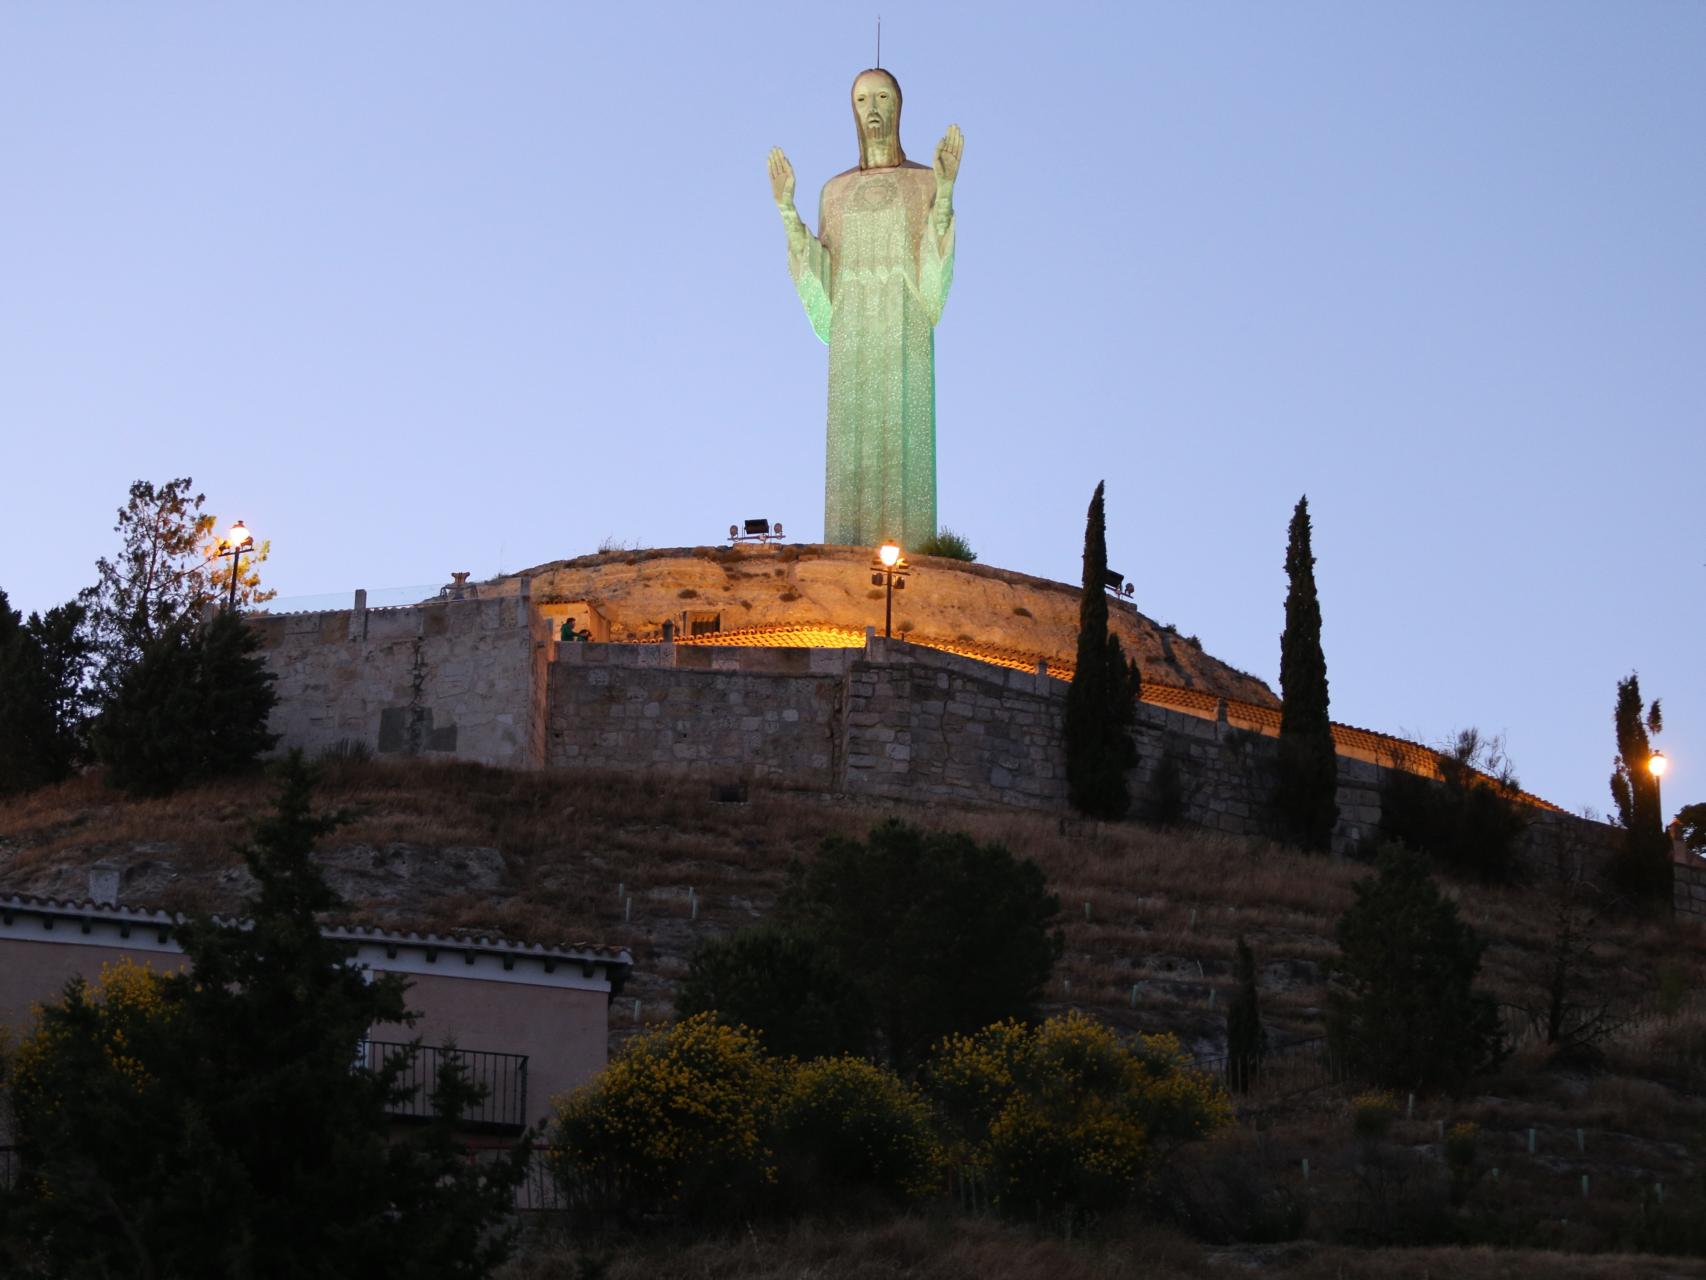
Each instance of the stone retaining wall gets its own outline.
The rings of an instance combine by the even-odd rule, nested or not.
[[[850,655],[846,703],[843,790],[895,798],[935,799],[1049,809],[1061,807],[1066,799],[1062,729],[1066,685],[1044,675],[1008,670],[902,642],[873,638],[865,650],[843,650]]]
[[[641,769],[726,782],[758,780],[827,791],[1049,808],[1065,802],[1059,766],[1062,684],[1043,676],[1005,670],[915,646],[873,639],[866,649],[727,649],[660,644],[558,644],[550,674],[547,761],[551,766]]]
[[[1674,907],[1677,919],[1706,927],[1706,862],[1696,857],[1689,863],[1677,863],[1675,870]]]
[[[845,650],[734,650],[748,662],[722,661],[721,651],[664,645],[559,643],[549,673],[546,762],[551,767],[643,770],[729,782],[757,780],[824,791],[835,789],[846,673]]]
[[[525,596],[438,601],[409,609],[340,611],[253,619],[281,699],[271,723],[282,744],[315,752],[351,740],[383,755],[440,755],[502,766],[646,770],[723,782],[750,781],[847,794],[1063,810],[1066,804],[1062,728],[1067,685],[1044,674],[1006,669],[926,647],[872,637],[859,649],[565,643],[552,639],[548,622]],[[1278,741],[1261,727],[1228,722],[1225,702],[1200,706],[1139,705],[1135,732],[1141,760],[1132,777],[1135,809],[1151,812],[1161,797],[1164,770],[1174,773],[1179,821],[1192,826],[1259,838],[1273,830],[1272,793]],[[1534,809],[1522,856],[1534,871],[1547,874],[1562,855],[1594,873],[1619,846],[1619,830],[1555,810]],[[1336,852],[1350,852],[1378,831],[1382,785],[1390,766],[1356,755],[1340,754]],[[1706,870],[1678,864],[1677,913],[1706,922]]]
[[[437,755],[508,767],[535,768],[544,765],[544,709],[547,627],[525,598],[445,600],[408,608],[367,610],[361,592],[350,610],[251,617],[279,697],[268,727],[280,736],[279,751],[298,746],[310,755],[356,742],[379,755]]]

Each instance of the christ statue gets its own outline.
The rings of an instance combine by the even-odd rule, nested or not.
[[[870,69],[856,76],[851,96],[860,149],[859,165],[828,180],[822,191],[815,237],[795,209],[795,173],[780,148],[769,152],[771,190],[787,234],[790,273],[816,334],[830,348],[824,539],[829,544],[872,546],[893,538],[905,548],[919,546],[936,533],[935,421],[933,328],[939,319],[951,284],[955,234],[952,195],[964,145],[959,126],[950,126],[929,167],[907,161],[899,137],[902,90],[886,70]]]

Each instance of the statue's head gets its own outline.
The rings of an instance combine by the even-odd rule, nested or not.
[[[852,84],[851,101],[860,143],[861,168],[897,165],[905,160],[899,137],[899,130],[902,96],[899,84],[891,73],[880,68],[862,71]]]

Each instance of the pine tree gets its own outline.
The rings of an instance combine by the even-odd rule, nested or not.
[[[1626,832],[1624,849],[1611,865],[1612,878],[1620,890],[1638,899],[1668,905],[1673,891],[1673,869],[1661,811],[1659,781],[1648,768],[1655,751],[1650,740],[1663,730],[1661,703],[1655,699],[1643,714],[1642,696],[1636,672],[1618,682],[1614,716],[1617,750],[1610,786],[1620,822]]]
[[[202,628],[175,621],[144,648],[142,658],[124,672],[95,725],[95,746],[113,784],[137,795],[161,795],[197,780],[231,774],[248,768],[278,739],[265,728],[276,697],[271,688],[273,678],[258,655],[259,641],[238,615],[222,612]]]
[[[1280,675],[1282,707],[1279,741],[1279,785],[1276,796],[1276,809],[1284,835],[1307,849],[1327,851],[1337,820],[1337,757],[1329,716],[1328,685],[1321,639],[1321,615],[1316,589],[1307,496],[1297,503],[1290,526],[1286,562],[1289,586],[1285,606],[1285,627],[1282,633]]]
[[[313,847],[337,822],[310,810],[312,775],[293,752],[275,813],[260,825],[245,858],[258,886],[248,922],[201,919],[178,930],[189,971],[131,983],[129,999],[73,983],[63,1000],[45,1008],[23,1051],[34,1065],[14,1089],[23,1171],[19,1193],[0,1215],[0,1257],[8,1244],[47,1275],[303,1278],[342,1275],[486,1276],[508,1252],[513,1189],[525,1173],[529,1142],[505,1159],[475,1165],[461,1148],[454,1124],[483,1094],[450,1055],[434,1083],[434,1122],[404,1139],[395,1134],[386,1106],[399,1096],[409,1056],[400,1053],[375,1070],[357,1061],[357,1047],[375,1024],[407,1022],[404,978],[369,975],[349,963],[348,947],[323,935],[320,918],[339,903],[312,860]]]
[[[84,686],[88,661],[88,644],[83,633],[83,608],[75,603],[51,609],[45,616],[32,613],[26,621],[10,606],[5,592],[0,589],[0,796],[29,790],[65,778],[84,756]]]
[[[1083,583],[1075,670],[1067,698],[1064,735],[1069,796],[1074,808],[1096,818],[1117,819],[1127,812],[1131,804],[1126,774],[1138,761],[1131,730],[1135,720],[1140,677],[1135,661],[1127,662],[1118,637],[1109,630],[1105,590],[1107,573],[1103,483],[1098,484],[1088,510],[1083,561]]]
[[[1228,1043],[1227,1072],[1228,1086],[1235,1092],[1246,1092],[1259,1072],[1266,1050],[1266,1034],[1261,1021],[1257,987],[1255,957],[1245,938],[1240,936],[1237,941],[1234,969],[1235,986],[1228,1003],[1226,1016]]]
[[[204,510],[205,495],[192,492],[192,478],[180,477],[157,485],[140,479],[131,485],[125,506],[119,509],[114,530],[121,538],[121,549],[114,558],[101,557],[96,564],[97,582],[79,596],[88,613],[88,628],[99,663],[98,677],[102,693],[107,696],[131,666],[140,661],[145,650],[174,627],[193,625],[210,602],[223,600],[230,584],[231,560],[214,557],[216,516]],[[237,600],[240,605],[270,600],[276,593],[261,589],[258,568],[270,555],[270,543],[262,539],[238,564]]]

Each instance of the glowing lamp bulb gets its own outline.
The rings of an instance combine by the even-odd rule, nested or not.
[[[243,547],[250,543],[252,536],[242,521],[238,520],[231,528],[227,535],[227,543],[233,547]]]
[[[878,549],[878,556],[880,561],[885,568],[893,568],[900,559],[901,549],[898,543],[891,540],[884,543]]]
[[[1663,752],[1655,750],[1650,756],[1647,765],[1649,772],[1656,778],[1662,777],[1668,768],[1668,762]]]

